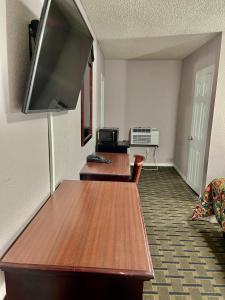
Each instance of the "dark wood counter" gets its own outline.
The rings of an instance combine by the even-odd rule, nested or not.
[[[129,155],[125,153],[112,153],[96,152],[95,154],[103,157],[112,161],[112,163],[108,164],[104,163],[90,162],[86,163],[85,165],[80,172],[80,179],[83,180],[93,180],[116,181],[129,181],[131,176],[130,168]]]
[[[131,299],[138,300],[142,298],[143,281],[153,278],[153,270],[140,207],[139,197],[136,184],[130,183],[112,182],[64,181],[53,195],[46,203],[28,226],[11,247],[1,260],[0,267],[5,272],[7,295],[7,300],[33,300],[40,299],[44,300],[89,299],[101,300],[106,299]]]

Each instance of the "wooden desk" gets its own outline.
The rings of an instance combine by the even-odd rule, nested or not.
[[[64,181],[23,232],[0,261],[0,267],[5,273],[7,300],[91,300],[126,300],[142,300],[143,281],[153,278],[153,271],[146,234],[143,223],[138,192],[135,183],[84,181]]]
[[[129,155],[125,153],[112,153],[96,152],[95,154],[111,160],[112,162],[111,164],[90,162],[85,164],[85,165],[80,172],[80,179],[83,180],[114,181],[123,181],[128,182],[130,179],[131,175],[130,168]]]

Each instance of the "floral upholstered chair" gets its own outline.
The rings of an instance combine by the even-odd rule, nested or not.
[[[192,220],[195,220],[215,214],[216,218],[218,222],[222,228],[224,233],[225,233],[225,178],[219,178],[214,180],[207,186],[205,190],[202,198],[200,198],[200,203],[196,205],[192,216]]]

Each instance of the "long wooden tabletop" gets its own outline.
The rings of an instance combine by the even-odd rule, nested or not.
[[[110,160],[113,162],[109,164],[104,163],[92,162],[90,162],[86,163],[80,172],[81,175],[87,174],[94,175],[118,176],[122,176],[126,177],[128,182],[131,175],[130,168],[129,155],[125,153],[109,153],[97,152],[93,154],[95,154]]]
[[[31,222],[7,252],[0,262],[0,268],[4,270],[11,268],[18,268],[48,270],[56,270],[78,272],[91,272],[132,276],[136,276],[145,279],[153,278],[153,269],[146,235],[143,223],[138,192],[135,183],[84,181],[64,181]]]

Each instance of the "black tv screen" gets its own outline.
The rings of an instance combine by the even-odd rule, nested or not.
[[[93,38],[77,6],[73,0],[45,0],[38,29],[36,44],[31,67],[27,88],[25,101],[21,112],[28,113],[50,111],[58,111],[75,109],[78,99],[82,84],[86,66],[91,52],[93,42]]]

